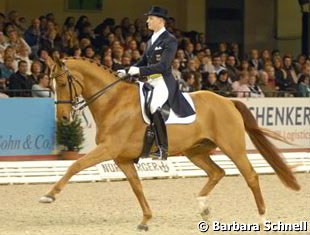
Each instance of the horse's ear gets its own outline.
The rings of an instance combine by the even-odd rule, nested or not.
[[[52,70],[52,69],[55,65],[55,61],[49,56],[48,56],[45,62],[49,69]]]

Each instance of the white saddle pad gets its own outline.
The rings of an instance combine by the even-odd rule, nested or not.
[[[182,118],[177,116],[171,108],[168,120],[167,119],[166,124],[189,124],[195,121],[196,119],[196,114],[186,117],[182,117]],[[139,84],[140,102],[142,113],[143,118],[146,123],[150,125],[150,121],[145,112],[145,105],[144,107],[145,102],[145,98],[143,94],[142,88],[144,83],[142,82],[138,82]],[[188,93],[182,93],[185,98],[188,102],[194,111],[195,111],[195,107],[192,99]]]

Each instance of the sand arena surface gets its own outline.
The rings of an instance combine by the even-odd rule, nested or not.
[[[38,203],[39,198],[51,188],[52,184],[28,185],[0,185],[0,235],[111,235],[131,235],[138,234],[161,235],[183,235],[202,234],[197,229],[197,223],[201,220],[195,197],[205,183],[206,178],[201,178],[146,180],[142,182],[146,196],[153,211],[153,219],[149,222],[150,229],[147,233],[135,231],[141,217],[141,211],[137,201],[127,181],[115,182],[81,183],[70,183],[51,205]],[[295,174],[303,188],[299,193],[285,188],[275,175],[260,175],[260,182],[267,209],[267,219],[275,222],[280,221],[288,223],[310,220],[310,173]],[[258,223],[257,209],[251,192],[241,176],[226,176],[208,197],[212,215],[211,221],[218,220],[228,223],[235,221],[242,223]],[[249,233],[235,232],[215,232],[209,231],[204,234],[228,234],[267,234],[274,235],[294,234],[303,235],[310,234],[309,221],[308,226],[308,232],[253,232]]]

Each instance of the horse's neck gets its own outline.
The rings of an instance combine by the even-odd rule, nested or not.
[[[88,61],[80,61],[80,63],[76,63],[72,66],[72,70],[77,72],[83,76],[83,82],[84,86],[83,90],[82,95],[86,101],[90,100],[93,95],[118,80],[111,72]],[[134,93],[134,87],[129,85],[124,82],[119,82],[113,86],[109,88],[95,100],[89,104],[89,108],[97,125],[97,126],[103,124],[103,119],[117,104],[122,102],[121,94],[124,92]]]

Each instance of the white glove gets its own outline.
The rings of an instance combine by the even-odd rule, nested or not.
[[[125,69],[119,69],[121,70],[117,70],[117,72],[116,72],[119,78],[121,78],[125,76],[126,74],[126,73]]]
[[[139,67],[131,66],[128,72],[128,74],[130,74],[132,76],[140,74],[140,71]]]

